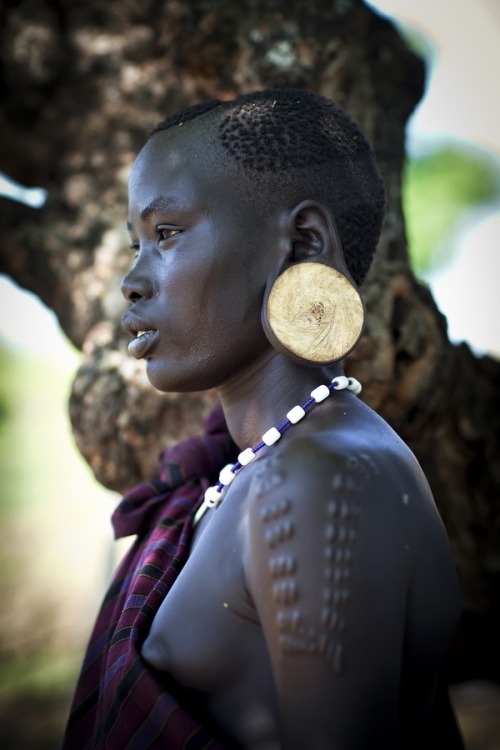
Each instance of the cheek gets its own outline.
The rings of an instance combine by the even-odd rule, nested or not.
[[[252,335],[260,329],[261,323],[261,307],[263,295],[263,290],[256,280],[251,278],[242,269],[231,279],[227,279],[226,283],[220,287],[217,299],[217,314],[228,329],[236,327],[240,330]]]
[[[228,296],[231,295],[242,310],[242,315],[246,315],[247,311],[259,310],[259,316],[267,280],[266,265],[257,251],[262,248],[246,247],[234,254],[234,258],[226,272],[226,280],[230,280]]]

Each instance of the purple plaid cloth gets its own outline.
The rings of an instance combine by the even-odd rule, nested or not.
[[[221,407],[217,407],[207,419],[205,435],[192,438],[164,451],[160,459],[159,478],[135,487],[124,497],[113,515],[113,524],[116,538],[136,534],[137,539],[120,565],[104,600],[91,637],[74,697],[63,746],[63,750],[202,750],[220,750],[229,746],[216,738],[211,730],[201,724],[167,689],[168,676],[154,671],[141,657],[140,650],[156,613],[188,558],[194,514],[201,503],[205,489],[216,480],[221,467],[235,459],[236,448],[227,431]]]

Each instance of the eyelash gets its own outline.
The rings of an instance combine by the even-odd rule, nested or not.
[[[171,227],[167,225],[159,225],[156,229],[157,234],[157,238],[159,242],[168,240],[180,233],[181,230]],[[168,235],[164,237],[164,233],[168,233]]]
[[[181,232],[181,230],[169,227],[164,225],[161,225],[156,228],[157,242],[167,241]],[[130,243],[129,247],[134,253],[134,259],[136,259],[139,253],[140,249],[140,244],[137,240]],[[168,236],[164,236],[164,233],[169,233]]]

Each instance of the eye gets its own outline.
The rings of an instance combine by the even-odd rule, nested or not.
[[[181,231],[180,229],[167,225],[159,225],[156,230],[157,232],[157,237],[159,242],[163,241],[168,240],[180,233]]]

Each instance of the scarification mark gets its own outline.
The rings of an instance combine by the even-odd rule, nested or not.
[[[348,458],[347,469],[356,477],[361,477],[364,479],[371,479],[380,475],[380,469],[371,457],[365,452],[361,452],[356,455],[352,455]]]
[[[291,505],[290,500],[286,498],[283,498],[277,501],[270,502],[260,510],[261,517],[264,521],[268,521],[273,520],[277,518],[286,514],[290,509]]]
[[[338,612],[335,610],[333,611],[332,611],[331,615],[327,624],[329,630],[334,632],[337,628],[339,621],[339,616]]]
[[[286,478],[286,474],[276,457],[271,456],[266,459],[266,461],[261,464],[256,469],[253,487],[257,498],[260,499],[266,494],[282,484]]]
[[[277,470],[270,474],[269,479],[271,487],[274,488],[280,485],[284,482],[285,478],[285,476],[284,472]]]
[[[337,528],[335,524],[333,523],[328,523],[325,528],[325,537],[328,543],[334,540],[335,540],[337,532]]]
[[[282,610],[278,610],[276,614],[276,624],[279,631],[285,631],[289,630],[289,614]]]
[[[375,476],[379,476],[381,472],[378,466],[368,454],[363,452],[363,453],[358,454],[364,466],[368,470]]]
[[[337,473],[333,476],[332,481],[332,489],[337,490],[343,489],[342,488],[344,484],[344,478],[342,474],[341,473]]]
[[[330,640],[326,634],[320,634],[318,641],[318,652],[325,657],[330,663],[334,672],[339,675],[343,672],[343,656],[344,652],[343,647],[340,643],[335,643],[331,640]]]
[[[260,498],[265,494],[274,489],[284,482],[285,476],[283,472],[275,472],[271,474],[259,475],[255,480],[255,488],[256,496]]]
[[[277,520],[287,515],[290,511],[292,506],[291,501],[287,498],[281,498],[277,500],[272,500],[262,507],[260,513],[261,518],[264,524],[269,524],[265,532],[265,541],[270,548],[273,548],[287,540],[292,538],[294,534],[294,523],[290,520]],[[273,565],[278,564],[273,561]],[[270,558],[275,560],[276,558]]]
[[[342,674],[345,662],[342,636],[347,626],[347,609],[350,599],[349,589],[354,552],[354,547],[357,537],[357,526],[360,509],[353,496],[357,489],[360,477],[373,476],[380,472],[367,453],[346,458],[344,470],[336,473],[332,478],[331,486],[336,496],[329,499],[326,506],[326,521],[324,529],[323,558],[325,563],[323,573],[323,591],[317,637],[318,651],[328,660],[335,674]]]
[[[266,530],[265,539],[269,547],[273,548],[293,537],[295,529],[293,522],[289,520],[278,523],[276,523],[271,527]]]
[[[290,555],[279,555],[281,556],[270,557],[268,567],[269,571],[273,577],[290,576],[296,572],[296,558]]]
[[[290,628],[292,632],[301,633],[303,632],[302,615],[299,609],[294,609],[290,614]]]
[[[287,579],[275,583],[272,588],[273,598],[276,603],[280,605],[289,605],[295,602],[298,597],[298,589],[297,582],[293,579]]]
[[[282,610],[277,613],[277,622],[279,630],[283,632],[303,636],[305,635],[305,629],[303,625],[303,620],[301,611],[298,608],[291,611],[286,611]]]
[[[334,557],[335,555],[335,551],[333,545],[329,544],[327,544],[324,548],[324,556],[327,560],[331,561]]]
[[[316,613],[305,607],[300,598],[300,556],[278,551],[279,546],[294,538],[297,532],[292,514],[293,508],[289,498],[267,499],[260,510],[260,518],[266,544],[271,551],[267,565],[271,581],[271,595],[275,610],[275,619],[281,653],[286,656],[316,654],[327,660],[333,672],[339,675],[345,670],[344,640],[348,622],[351,576],[360,510],[356,502],[359,479],[369,473],[372,477],[379,471],[367,453],[345,459],[343,470],[336,473],[331,479],[332,496],[326,501],[323,537],[320,550],[323,568]],[[278,464],[262,479],[262,492],[267,492],[284,481],[285,473]]]
[[[282,651],[285,655],[297,655],[305,653],[314,654],[318,648],[316,641],[309,640],[306,638],[297,636],[281,634],[279,638]]]

